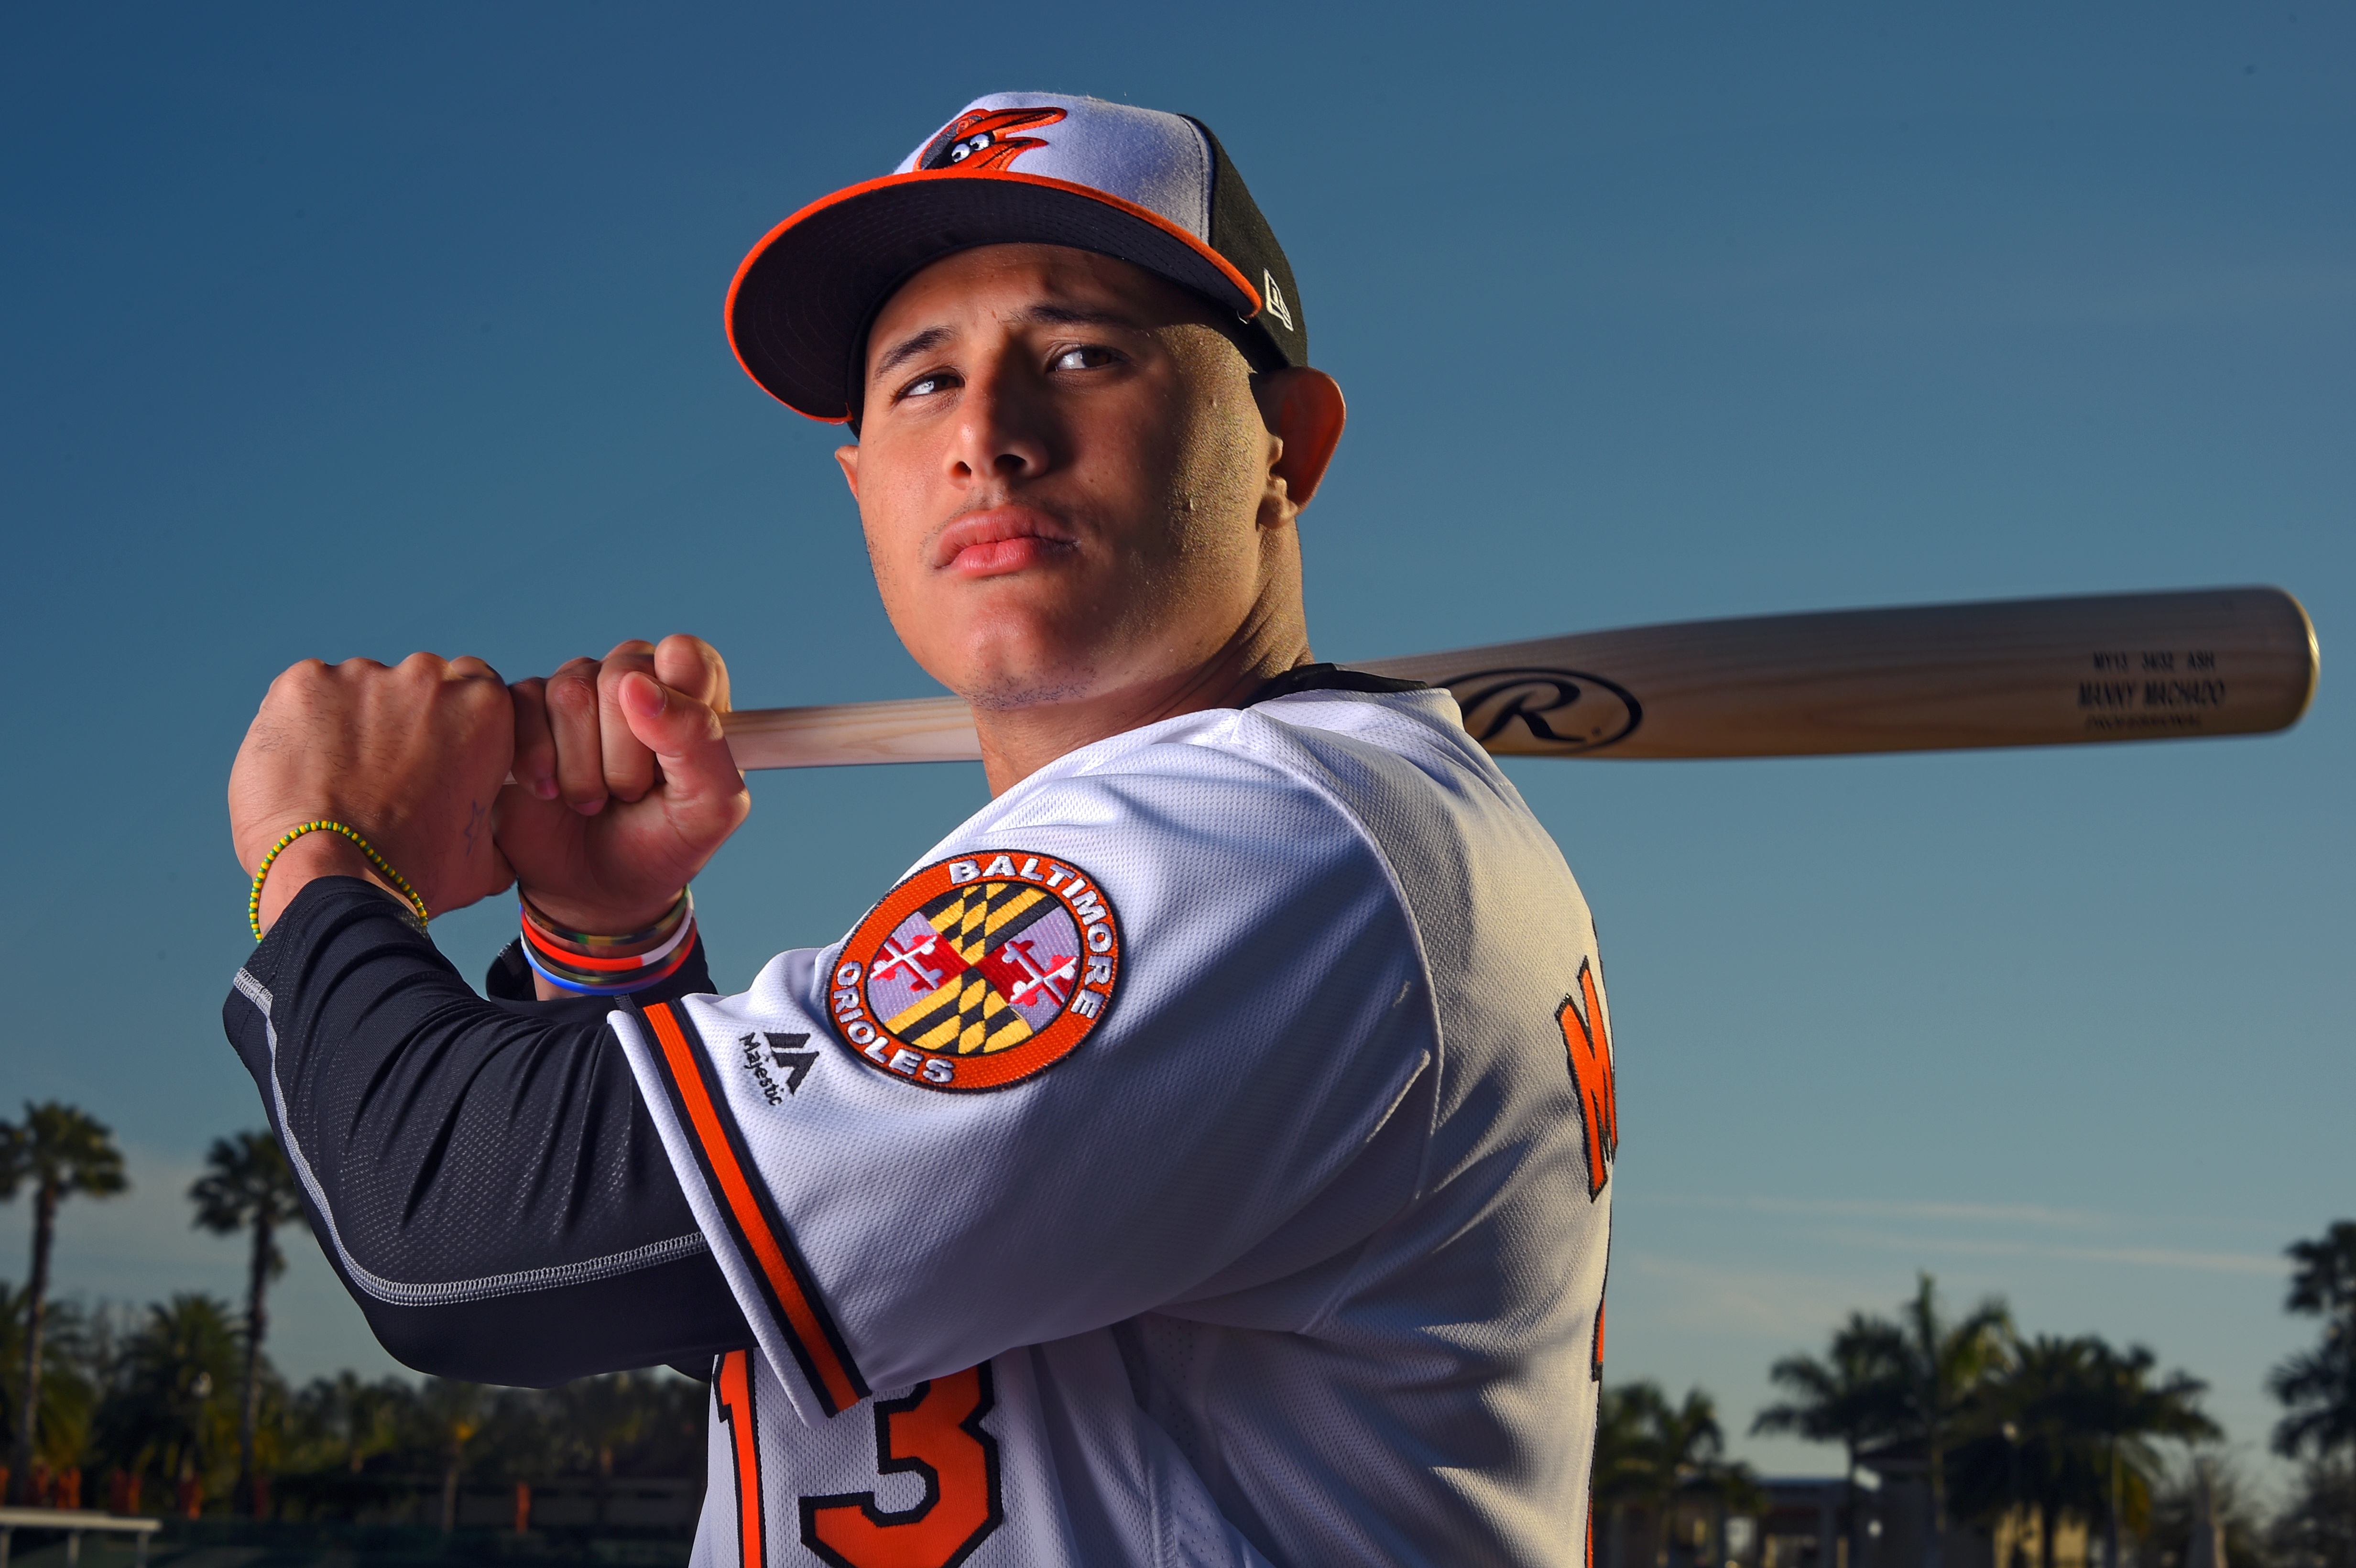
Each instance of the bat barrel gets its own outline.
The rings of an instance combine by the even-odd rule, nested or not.
[[[1450,688],[1472,735],[1497,754],[1639,759],[1816,755],[2065,744],[2264,733],[2293,725],[2310,701],[2319,671],[2315,631],[2298,601],[2276,588],[2254,587],[1831,612],[1665,624],[1365,662],[1355,667]],[[970,711],[955,697],[735,712],[723,720],[736,762],[745,769],[979,760]]]
[[[2276,588],[2257,587],[1818,613],[1659,625],[1365,663],[1359,667],[1450,687],[1474,737],[1498,754],[1643,759],[1831,754],[2060,744],[2258,733],[2286,729],[2302,715],[2317,682],[2318,651],[2311,622],[2296,599]]]

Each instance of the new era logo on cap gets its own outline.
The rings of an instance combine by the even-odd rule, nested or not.
[[[1290,331],[1294,325],[1290,309],[1281,288],[1271,273],[1264,270],[1262,286],[1263,307],[1269,314],[1279,321]]]
[[[815,418],[840,421],[850,416],[866,327],[894,289],[929,262],[958,251],[995,243],[1050,243],[1096,251],[1137,264],[1209,298],[1252,325],[1266,367],[1309,362],[1297,285],[1275,237],[1215,135],[1196,119],[1083,97],[1047,93],[998,93],[976,100],[913,150],[892,174],[822,198],[778,225],[746,258],[731,290],[727,314],[732,342],[747,372],[781,400]]]

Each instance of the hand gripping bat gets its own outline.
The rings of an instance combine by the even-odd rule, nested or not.
[[[2244,588],[1955,603],[1675,623],[1357,662],[1349,667],[1449,688],[1473,738],[1497,755],[1641,759],[1820,755],[2069,744],[2261,733],[2289,728],[2305,711],[2318,680],[2318,642],[2302,605],[2277,588]],[[969,709],[955,697],[737,711],[723,720],[736,762],[745,769],[975,760],[980,755]]]

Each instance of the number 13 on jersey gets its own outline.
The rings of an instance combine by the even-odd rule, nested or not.
[[[842,1568],[951,1568],[966,1560],[1003,1520],[998,1445],[980,1423],[994,1403],[990,1368],[985,1364],[916,1385],[903,1398],[873,1401],[874,1465],[878,1476],[912,1475],[923,1483],[922,1496],[907,1509],[884,1509],[873,1490],[803,1496],[798,1499],[800,1541],[822,1562]],[[738,1349],[722,1358],[714,1391],[716,1413],[733,1448],[741,1568],[768,1568],[752,1352]]]

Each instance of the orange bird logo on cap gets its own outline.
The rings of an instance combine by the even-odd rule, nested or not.
[[[1027,150],[1047,144],[1043,138],[1009,134],[1020,129],[1052,124],[1067,117],[1065,109],[1044,106],[974,111],[963,115],[938,133],[916,162],[918,169],[971,174],[1005,168]]]

